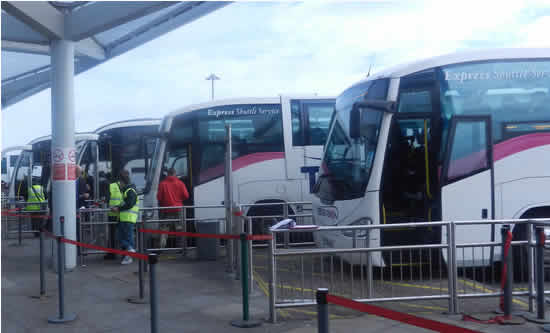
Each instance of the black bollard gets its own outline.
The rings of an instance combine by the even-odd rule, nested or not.
[[[144,295],[144,268],[145,264],[143,260],[139,260],[138,265],[138,281],[139,297],[131,297],[126,300],[130,303],[137,304],[147,304],[148,302]],[[143,238],[143,233],[138,231],[136,239],[138,243],[138,253],[144,253]]]
[[[19,215],[18,220],[18,245],[21,246],[22,244],[22,227],[21,214],[17,214]]]
[[[66,314],[64,310],[64,279],[65,261],[64,244],[62,240],[64,233],[64,218],[62,215],[60,218],[60,225],[61,235],[56,236],[57,244],[57,257],[58,283],[59,305],[59,313],[57,317],[50,317],[48,320],[49,323],[55,323],[55,324],[68,322],[72,321],[76,319],[76,313],[70,313]]]
[[[43,227],[41,227],[40,232],[40,297],[46,296],[45,295],[45,279],[44,254],[44,232]]]
[[[45,288],[46,290],[45,276],[45,259],[44,238],[44,226],[40,226],[40,239],[39,237],[40,244],[40,294],[37,296],[31,296],[32,298],[43,299],[50,297],[46,295]]]
[[[151,333],[158,333],[158,307],[157,300],[158,294],[157,296],[156,269],[156,265],[158,261],[157,254],[149,254],[148,257],[149,264],[150,282],[150,302],[151,308],[150,306],[151,312]]]
[[[327,299],[328,289],[324,288],[318,288],[316,292],[317,309],[318,327],[318,333],[329,333],[329,325],[328,304]]]

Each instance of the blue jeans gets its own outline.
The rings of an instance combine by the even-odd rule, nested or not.
[[[117,222],[117,237],[123,250],[135,249],[134,236],[134,228],[135,224],[128,222]]]

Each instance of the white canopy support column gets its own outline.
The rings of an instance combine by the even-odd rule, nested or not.
[[[75,148],[74,133],[75,129],[74,102],[74,57],[75,49],[73,41],[63,40],[51,40],[51,65],[52,127],[52,203],[54,231],[57,235],[60,231],[60,217],[64,216],[64,232],[66,238],[76,240],[76,193],[74,175],[74,156]],[[77,252],[75,245],[65,244],[65,260],[67,269],[72,269],[76,267]]]

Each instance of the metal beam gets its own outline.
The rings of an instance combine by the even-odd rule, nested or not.
[[[51,69],[49,65],[17,76],[2,80],[2,95],[1,104],[4,109],[26,98],[42,91],[45,89],[50,88],[51,80]],[[75,63],[75,75],[79,74],[92,68],[101,63],[102,62],[92,58],[80,57]]]
[[[48,45],[31,43],[26,43],[6,40],[2,40],[1,48],[6,51],[35,54],[48,55],[50,54],[50,46]],[[77,55],[82,55],[99,60],[106,60],[105,49],[100,45],[92,38],[88,38],[77,43],[76,43],[75,47]]]
[[[19,42],[6,40],[2,40],[1,49],[6,51],[17,52],[37,54],[49,55],[49,49],[50,49],[49,45],[29,43]]]
[[[131,32],[106,46],[108,56],[113,57],[117,56],[169,32],[193,21],[231,3],[232,2],[212,1],[183,2],[169,12],[155,19],[149,23],[144,25],[138,29]]]
[[[87,38],[76,43],[75,50],[76,48],[76,53],[80,55],[84,55],[98,60],[105,60],[106,56],[104,48],[93,38]]]
[[[177,4],[179,2],[163,1],[155,1],[148,2],[144,1],[136,2],[112,1],[106,1],[104,2],[96,2],[83,7],[77,10],[67,17],[67,25],[68,29],[71,33],[70,38],[75,41],[84,39],[152,13],[167,7]]]
[[[50,39],[62,39],[65,35],[64,30],[64,15],[53,7],[48,2],[42,1],[28,1],[23,2],[17,1],[4,1],[0,4],[3,10],[30,26],[34,30],[40,33]]]

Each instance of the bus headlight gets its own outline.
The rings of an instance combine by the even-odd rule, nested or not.
[[[368,235],[368,230],[364,229],[361,229],[357,230],[347,230],[341,231],[344,236],[349,237],[353,237],[355,232],[355,234],[356,238],[364,238]],[[372,221],[368,218],[361,218],[349,224],[349,226],[355,226],[368,225],[372,224]]]

